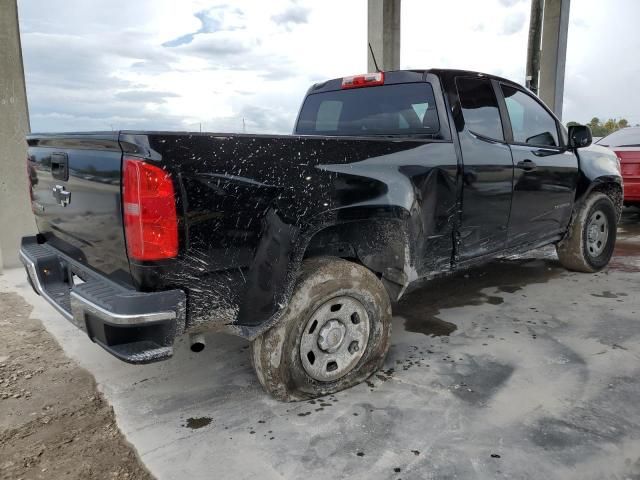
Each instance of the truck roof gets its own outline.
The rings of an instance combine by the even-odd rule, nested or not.
[[[385,84],[405,83],[423,81],[426,74],[433,74],[441,78],[457,76],[479,76],[497,80],[503,82],[521,86],[520,84],[511,80],[491,74],[468,70],[431,68],[433,69],[422,69],[396,70],[384,71],[385,77]],[[342,87],[342,81],[344,77],[340,77],[313,84],[306,94],[317,93],[327,91],[340,90]]]

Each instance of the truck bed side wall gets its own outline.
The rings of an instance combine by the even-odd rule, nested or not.
[[[450,261],[452,240],[452,220],[455,216],[457,163],[453,145],[450,141],[375,140],[369,139],[281,136],[231,136],[159,134],[122,134],[120,140],[124,150],[166,167],[176,179],[181,197],[180,217],[183,247],[178,258],[160,265],[131,264],[133,278],[140,289],[183,288],[188,292],[190,330],[207,329],[217,325],[236,324],[245,336],[254,336],[286,306],[300,264],[312,238],[324,229],[349,224],[383,225],[382,230],[366,227],[362,231],[376,232],[368,242],[385,244],[384,230],[393,224],[406,240],[402,258],[391,258],[389,266],[379,259],[365,259],[379,270],[401,265],[406,276],[419,276],[439,262],[446,265]]]

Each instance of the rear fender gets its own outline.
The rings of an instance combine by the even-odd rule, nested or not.
[[[442,257],[449,266],[451,256],[453,223],[456,218],[456,181],[457,165],[451,143],[419,143],[412,149],[347,164],[322,164],[317,166],[316,177],[305,177],[310,183],[302,196],[298,190],[284,191],[277,198],[271,211],[264,219],[259,244],[246,281],[246,289],[240,302],[237,327],[261,331],[274,323],[288,304],[303,259],[313,256],[334,256],[357,261],[379,275],[393,301],[399,299],[408,285],[427,271],[433,270],[432,260]]]
[[[332,226],[322,229],[312,237],[305,252],[305,257],[334,256],[352,260],[365,266],[378,275],[385,286],[390,297],[394,301],[399,299],[411,280],[416,278],[415,260],[411,257],[413,249],[410,249],[409,232],[405,221],[400,219],[373,219],[350,222]]]
[[[251,268],[246,277],[246,288],[243,293],[236,323],[242,334],[251,338],[273,325],[287,306],[295,285],[302,261],[306,258],[320,256],[335,256],[358,262],[378,274],[393,300],[399,298],[410,281],[417,277],[409,244],[407,226],[405,220],[390,218],[338,222],[333,211],[314,218],[314,223],[302,226],[289,224],[281,218],[278,211],[274,209],[264,218],[264,230]]]

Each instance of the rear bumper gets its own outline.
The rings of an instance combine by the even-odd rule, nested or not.
[[[40,245],[35,237],[24,237],[21,244],[20,257],[34,290],[44,298],[60,313],[77,327],[85,332],[90,338],[116,357],[128,363],[148,363],[163,360],[172,356],[174,339],[184,331],[186,306],[185,292],[179,290],[145,293],[127,288],[99,274],[45,243]]]

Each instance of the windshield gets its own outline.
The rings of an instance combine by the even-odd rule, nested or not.
[[[343,90],[312,94],[307,97],[301,110],[295,133],[305,135],[344,135],[357,136],[380,135],[427,135],[431,137],[439,131],[439,124],[433,90],[430,84],[422,82],[418,83],[396,84]]]
[[[640,127],[629,127],[618,130],[599,140],[598,140],[597,144],[610,147],[640,146]]]

